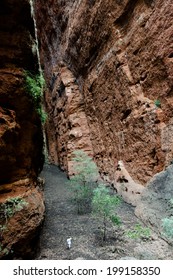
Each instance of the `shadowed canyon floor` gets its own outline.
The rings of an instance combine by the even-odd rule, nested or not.
[[[59,259],[63,260],[84,259],[117,259],[126,258],[147,259],[173,259],[173,255],[172,248],[163,240],[158,237],[156,233],[152,232],[149,240],[141,239],[134,240],[127,237],[125,233],[129,228],[133,228],[138,223],[143,224],[134,214],[134,207],[123,202],[121,204],[117,211],[122,220],[122,226],[114,229],[109,228],[108,231],[107,241],[102,245],[99,229],[100,225],[99,221],[90,214],[78,215],[75,207],[70,199],[70,194],[67,187],[67,180],[66,175],[55,166],[49,165],[45,165],[44,169],[41,175],[46,180],[45,187],[46,217],[41,234],[40,241],[40,252],[36,259]],[[66,247],[66,239],[71,236],[72,238],[72,247],[69,251]]]

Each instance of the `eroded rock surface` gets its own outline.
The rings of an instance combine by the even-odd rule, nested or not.
[[[35,182],[29,179],[22,179],[14,182],[10,184],[0,185],[0,220],[1,224],[0,233],[1,248],[0,253],[0,258],[30,259],[34,258],[37,252],[38,245],[39,231],[42,224],[45,209],[42,188],[44,184],[40,181]],[[14,204],[16,198],[17,201],[19,198],[22,199],[22,203]],[[2,204],[6,204],[5,208]]]
[[[170,218],[173,214],[173,206],[171,200],[172,202],[173,194],[173,189],[172,185],[173,179],[173,165],[171,164],[167,169],[154,176],[148,184],[146,189],[145,189],[142,194],[140,202],[139,200],[135,211],[136,215],[141,218],[144,222],[150,226],[154,227],[159,233],[163,235],[164,231],[163,230],[162,223],[163,225],[163,219],[168,218]]]
[[[3,257],[12,251],[14,255],[20,257],[29,256],[28,249],[31,253],[32,244],[42,220],[44,213],[43,198],[41,193],[37,187],[36,179],[40,170],[42,169],[43,161],[42,149],[43,145],[42,129],[40,120],[36,112],[32,102],[26,91],[24,84],[24,70],[34,71],[38,71],[38,62],[35,52],[34,54],[35,38],[34,23],[31,14],[30,3],[26,0],[2,0],[0,4],[0,105],[0,204],[4,203],[9,199],[16,197],[26,198],[27,206],[9,219],[4,221],[3,212],[0,221],[0,256]]]
[[[173,154],[171,143],[164,144],[163,139],[168,139],[167,126],[172,118],[173,56],[172,50],[173,44],[173,5],[171,0],[164,1],[160,0],[151,1],[143,0],[133,1],[129,0],[73,1],[55,1],[49,0],[43,5],[41,0],[36,0],[36,9],[38,32],[40,42],[41,60],[49,88],[46,95],[46,102],[49,113],[49,122],[47,126],[48,143],[51,160],[70,173],[71,152],[75,149],[82,148],[92,154],[103,175],[113,179],[118,160],[123,160],[125,166],[132,177],[140,183],[145,183],[155,174],[163,169],[169,162]],[[65,71],[71,77],[69,82],[64,80]],[[160,108],[154,105],[157,99],[161,104]]]
[[[60,68],[58,73],[56,77],[55,85],[51,95],[51,97],[46,93],[46,98],[48,102],[49,106],[49,111],[53,112],[52,118],[53,124],[53,128],[47,124],[47,131],[46,129],[49,146],[49,155],[55,163],[60,165],[62,170],[68,170],[69,175],[73,174],[73,170],[71,156],[71,152],[77,149],[82,149],[92,156],[92,144],[90,138],[90,132],[84,108],[85,105],[78,86],[74,77],[71,71],[64,66]]]

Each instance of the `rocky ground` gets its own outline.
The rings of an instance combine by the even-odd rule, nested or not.
[[[66,260],[83,259],[89,260],[104,259],[122,259],[126,258],[147,259],[173,259],[173,254],[172,249],[164,240],[159,238],[151,229],[151,234],[149,239],[131,239],[124,234],[129,228],[133,228],[138,223],[145,227],[139,219],[134,215],[134,207],[124,202],[123,201],[117,210],[117,212],[122,221],[122,226],[118,228],[109,228],[106,242],[102,245],[100,234],[100,224],[98,220],[93,217],[90,213],[83,215],[78,215],[75,207],[70,199],[70,194],[67,187],[67,180],[66,175],[55,166],[51,165],[45,165],[44,169],[41,175],[45,180],[46,216],[40,239],[40,250],[37,259],[57,259]],[[72,247],[69,251],[66,246],[66,240],[70,235],[72,238]]]

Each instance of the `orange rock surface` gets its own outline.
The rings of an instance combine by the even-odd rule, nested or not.
[[[146,0],[134,1],[130,0],[78,1],[60,1],[56,2],[49,0],[43,5],[41,0],[36,0],[36,14],[41,57],[41,61],[49,87],[46,94],[46,104],[49,114],[49,122],[47,126],[47,132],[48,144],[51,161],[70,173],[71,159],[71,154],[74,149],[83,149],[93,155],[102,175],[107,176],[113,180],[118,160],[123,160],[125,166],[133,179],[140,183],[144,184],[156,173],[162,170],[171,161],[173,154],[172,144],[168,140],[166,149],[162,139],[172,138],[172,134],[168,136],[167,129],[173,115],[172,107],[173,103],[172,94],[173,76],[173,4],[171,0],[164,1],[160,0],[150,1]],[[160,108],[155,105],[158,99],[161,104]]]

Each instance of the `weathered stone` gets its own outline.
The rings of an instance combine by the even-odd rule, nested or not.
[[[46,97],[46,101],[49,105],[50,118],[48,120],[46,128],[48,141],[48,147],[50,159],[55,163],[60,165],[61,169],[68,170],[69,176],[73,174],[73,170],[72,166],[71,155],[74,150],[81,149],[92,155],[92,147],[90,137],[90,133],[87,120],[86,115],[84,111],[84,104],[80,93],[79,88],[71,71],[69,71],[67,67],[61,67],[56,77],[55,85],[52,93],[53,99],[47,92]]]
[[[46,104],[49,114],[49,123],[47,127],[48,143],[51,160],[67,171],[70,171],[71,152],[77,148],[84,149],[93,155],[102,174],[107,175],[113,180],[118,160],[122,160],[133,179],[141,183],[145,183],[155,174],[163,169],[168,163],[173,154],[173,148],[169,146],[169,157],[163,146],[162,139],[162,129],[167,126],[173,115],[172,108],[173,63],[172,65],[173,23],[172,0],[162,1],[163,0],[150,1],[143,0],[139,1],[124,0],[120,1],[111,0],[97,1],[61,1],[55,2],[49,0],[43,5],[41,0],[35,1],[38,32],[40,43],[41,62],[44,67],[44,71],[49,88],[46,95]],[[70,80],[65,82],[66,71],[71,75]],[[155,107],[155,100],[160,100],[161,108]],[[71,127],[70,119],[73,118],[73,125],[78,127]]]
[[[37,186],[36,179],[43,165],[43,144],[42,125],[31,99],[26,91],[24,80],[24,70],[28,70],[34,73],[38,71],[38,58],[34,52],[35,42],[35,36],[34,23],[31,14],[30,2],[27,0],[2,0],[0,4],[0,38],[1,36],[0,45],[0,202],[3,203],[8,199],[16,197],[21,197],[25,198],[28,204],[24,209],[18,212],[6,222],[0,221],[6,228],[5,233],[0,227],[1,245],[0,257],[8,258],[8,255],[13,249],[15,257],[22,258],[34,256],[32,250],[37,233],[43,219],[44,207],[42,194]]]
[[[0,210],[2,204],[15,198],[16,199],[21,198],[24,203],[21,210],[18,211],[14,209],[12,203],[10,209],[14,212],[12,216],[8,217],[8,213],[2,213],[1,211],[0,220],[1,226],[0,230],[1,246],[0,258],[20,258],[27,259],[34,258],[38,248],[37,244],[38,240],[39,230],[43,220],[45,208],[43,200],[43,194],[40,188],[40,184],[32,181],[28,179],[23,179],[10,184],[0,186]]]
[[[141,198],[138,202],[137,206],[135,210],[136,215],[141,218],[144,222],[150,226],[154,227],[158,232],[163,233],[162,223],[162,219],[172,216],[173,211],[172,207],[171,200],[173,197],[173,189],[172,185],[173,179],[173,165],[170,165],[166,170],[159,173],[155,175],[147,185],[146,189],[143,192]]]

